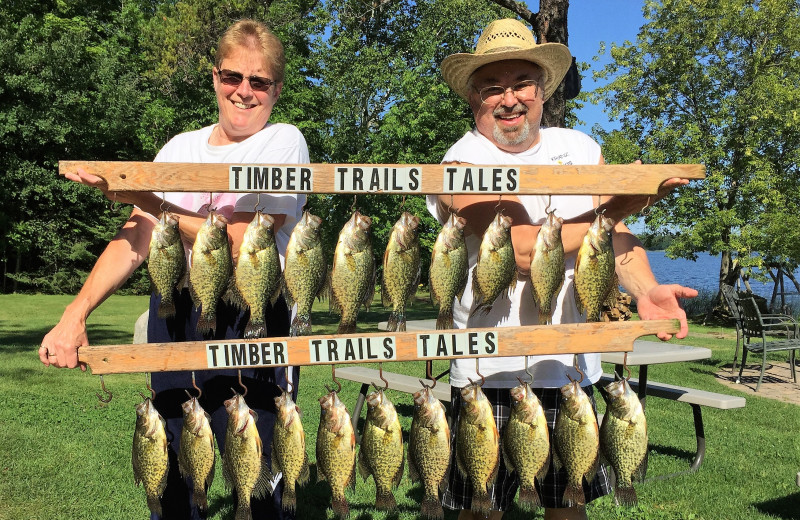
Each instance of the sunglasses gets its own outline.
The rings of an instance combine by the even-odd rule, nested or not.
[[[222,83],[226,85],[237,87],[242,83],[245,77],[242,73],[226,69],[218,70],[218,75]],[[246,78],[248,81],[252,90],[265,92],[269,90],[272,85],[277,82],[267,78],[256,76],[250,76]]]

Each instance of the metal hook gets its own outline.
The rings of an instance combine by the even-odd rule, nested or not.
[[[258,192],[257,195],[257,199],[256,203],[254,207],[254,213],[257,212],[260,204],[260,198],[261,192]]]
[[[350,213],[352,213],[355,209],[355,208],[357,197],[356,193],[355,195],[354,193],[353,202],[350,208]]]
[[[502,213],[502,209],[498,211],[498,207],[499,209],[502,202],[502,194],[500,194],[498,198],[498,202],[494,209],[496,213]]]
[[[112,400],[113,396],[112,392],[108,391],[105,385],[103,375],[99,375],[100,379],[102,391],[107,397],[103,397],[98,393],[95,393],[99,401],[103,403],[108,403]]]
[[[402,195],[401,205],[399,207],[399,211],[402,211],[404,207],[406,200],[406,194]]]
[[[151,383],[151,377],[150,373],[145,373],[145,380],[146,388],[148,389],[151,394],[151,400],[155,400],[156,391],[152,388]]]
[[[241,369],[239,369],[238,372],[238,382],[240,386],[244,389],[244,392],[241,394],[243,398],[246,397],[246,396],[248,392],[248,388],[243,384],[242,379]]]
[[[448,213],[453,214],[456,212],[453,210],[454,202],[454,195],[451,194],[450,197],[450,203],[448,207]]]
[[[573,367],[580,374],[580,378],[577,382],[579,385],[583,381],[585,377],[585,373],[581,370],[578,364],[578,354],[574,354],[573,359]],[[570,380],[570,381],[575,382],[575,381],[568,373],[567,376]]]
[[[195,373],[193,370],[191,373],[192,381],[192,385],[194,389],[198,392],[197,399],[199,399],[202,395],[202,390],[198,387],[196,383]]]
[[[479,369],[479,362],[480,358],[475,357],[476,366],[476,370],[475,368],[476,373],[481,379],[480,387],[481,386],[482,387],[485,383],[485,376],[481,374],[481,373]]]
[[[645,216],[649,215],[650,211],[648,211],[650,204],[651,197],[648,195],[647,201],[645,205],[640,212],[641,214]]]
[[[551,214],[549,210],[551,206],[552,196],[551,194],[548,194],[548,201],[546,206],[545,211],[547,214]]]
[[[167,205],[165,198],[165,192],[162,192],[162,201],[159,207],[159,209],[162,213],[163,212],[165,211],[164,207],[166,203]]]
[[[292,394],[293,390],[293,385],[291,381],[287,378],[287,387],[286,391],[288,394]]]
[[[384,385],[384,386],[383,390],[387,390],[389,387],[389,383],[388,381],[383,374],[382,367],[382,362],[379,362],[379,378],[383,381]],[[377,390],[380,390],[374,382],[372,383],[373,387]]]
[[[530,383],[532,384],[534,380],[533,374],[530,372],[529,357],[530,356],[525,356],[525,370],[526,374],[530,377]]]
[[[432,375],[432,367],[433,363],[432,361],[428,361],[427,363],[426,361],[426,377],[427,379],[432,381],[432,385],[429,385],[431,389],[435,388],[437,383],[437,378]],[[423,386],[425,386],[424,383]]]
[[[331,365],[332,369],[332,377],[333,381],[337,386],[337,393],[340,392],[342,387],[340,382],[337,379],[335,373],[335,365],[333,364]]]
[[[598,211],[599,209],[599,207],[597,207],[593,209],[596,216],[600,215],[604,215],[604,212],[605,214],[607,208],[603,208],[602,210]]]
[[[624,379],[629,382],[631,378],[631,371],[627,363],[628,354],[627,350],[624,354],[623,363],[623,367],[626,372],[627,372],[627,377]]]

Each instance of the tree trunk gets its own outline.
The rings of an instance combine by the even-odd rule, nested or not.
[[[508,9],[531,25],[538,43],[561,43],[568,46],[567,16],[569,4],[569,0],[539,0],[539,13],[533,13],[522,3],[511,0],[490,0],[494,3]],[[563,80],[557,90],[544,105],[541,125],[551,127],[565,127],[566,103]]]
[[[568,46],[567,12],[569,5],[568,0],[540,0],[539,12],[533,25],[538,43],[561,43]],[[565,127],[565,103],[564,82],[562,81],[558,88],[548,101],[544,105],[541,125],[548,127]]]

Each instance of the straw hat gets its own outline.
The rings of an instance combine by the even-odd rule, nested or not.
[[[495,20],[484,30],[479,39],[474,54],[466,53],[453,54],[444,59],[441,66],[444,79],[461,98],[468,99],[468,82],[471,75],[480,67],[497,61],[518,59],[532,62],[540,66],[544,70],[546,82],[544,86],[544,100],[548,99],[556,90],[572,63],[572,57],[566,45],[555,43],[537,44],[530,29],[517,20],[511,19]]]

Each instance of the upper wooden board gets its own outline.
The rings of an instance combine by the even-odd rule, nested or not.
[[[659,187],[665,180],[673,178],[704,179],[705,166],[693,164],[642,165],[552,165],[544,166],[522,165],[460,165],[336,164],[224,164],[76,161],[59,161],[59,171],[61,175],[81,169],[106,180],[109,191],[190,192],[252,192],[357,194],[362,193],[413,194],[514,194],[518,195],[559,194],[611,195],[618,194],[656,194]]]

